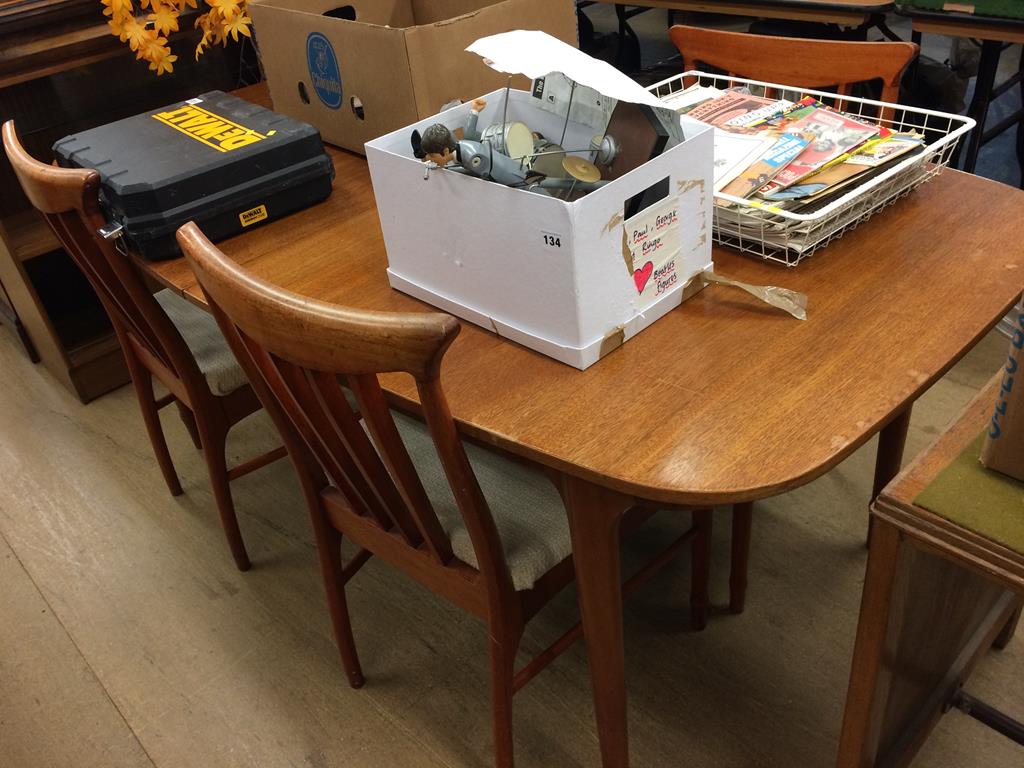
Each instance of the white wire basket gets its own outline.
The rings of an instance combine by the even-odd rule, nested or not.
[[[714,220],[714,241],[789,266],[794,266],[936,175],[952,160],[958,143],[976,124],[970,117],[765,82],[690,70],[651,86],[650,90],[671,108],[685,89],[696,83],[721,89],[746,86],[752,94],[796,102],[806,96],[813,96],[847,115],[885,126],[895,132],[917,131],[925,136],[926,145],[923,151],[895,164],[813,211],[797,213],[757,200],[748,200],[720,192],[715,193]]]

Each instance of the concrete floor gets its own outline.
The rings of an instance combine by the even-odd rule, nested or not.
[[[236,572],[226,550],[201,460],[174,413],[165,422],[186,494],[176,499],[166,493],[128,387],[83,407],[39,366],[30,365],[11,333],[0,333],[0,725],[0,764],[3,768],[335,766],[490,766],[485,636],[478,624],[385,566],[371,562],[349,587],[352,611],[368,684],[360,692],[348,689],[333,645],[305,509],[288,464],[279,463],[233,484],[242,525],[255,565],[247,575]],[[727,614],[728,517],[720,513],[716,529],[712,622],[702,634],[687,630],[687,556],[632,597],[625,609],[633,762],[635,766],[830,766],[835,756],[866,556],[863,544],[874,447],[872,442],[821,480],[757,506],[748,611],[738,618]],[[577,645],[516,697],[516,754],[521,767],[594,766],[597,748],[584,650]],[[1002,363],[1007,343],[995,332],[918,402],[909,439],[908,459],[933,437]],[[955,713],[943,720],[915,767],[1020,768],[1024,751]],[[1024,642],[1018,637],[1006,651],[985,657],[970,689],[1019,715],[1024,711]],[[523,648],[536,652],[577,619],[571,589],[532,623]],[[261,413],[241,425],[230,444],[235,460],[275,444],[271,426]],[[628,541],[624,558],[633,564],[687,522],[684,516],[662,515],[647,533]]]
[[[201,460],[174,414],[165,413],[167,432],[187,494],[173,499],[166,492],[128,387],[83,407],[41,368],[30,364],[8,329],[0,331],[0,713],[0,768],[173,768],[489,766],[491,761],[484,631],[477,623],[383,565],[371,562],[350,587],[351,608],[368,683],[360,692],[347,688],[330,632],[306,511],[288,464],[279,463],[233,484],[241,523],[255,566],[241,575],[228,557]],[[866,556],[863,545],[874,441],[817,482],[757,506],[748,611],[738,618],[727,613],[728,516],[716,517],[712,622],[703,634],[688,631],[686,555],[627,602],[625,619],[633,765],[648,767],[814,767],[834,764]],[[578,644],[516,697],[517,766],[595,766],[597,747],[584,649]],[[1005,357],[1006,341],[994,332],[927,394],[915,408],[906,459],[921,450],[992,375]],[[1020,768],[1024,750],[953,713],[942,720],[914,768]],[[1024,639],[1016,638],[1006,651],[987,655],[971,682],[970,690],[1024,717]],[[533,622],[523,647],[537,651],[577,619],[571,589]],[[238,427],[230,445],[235,461],[277,444],[268,420],[260,413]],[[626,545],[625,560],[634,564],[687,520],[665,514]]]

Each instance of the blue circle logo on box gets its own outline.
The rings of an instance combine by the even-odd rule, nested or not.
[[[337,58],[330,42],[322,33],[314,32],[307,37],[307,53],[308,67],[313,87],[321,101],[328,107],[332,109],[338,109],[342,102],[342,83]]]

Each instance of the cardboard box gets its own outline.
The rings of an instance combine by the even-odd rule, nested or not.
[[[343,0],[250,0],[249,8],[275,111],[315,125],[326,141],[362,154],[364,142],[431,115],[456,99],[466,100],[505,85],[507,77],[480,64],[479,58],[463,50],[477,38],[517,28],[541,29],[566,42],[577,45],[576,4],[568,0],[353,0],[346,4]],[[350,9],[355,21],[323,15],[343,8]],[[517,77],[513,87],[526,88],[529,81]]]
[[[705,285],[699,274],[711,266],[711,227],[713,132],[709,126],[682,117],[685,141],[572,203],[448,170],[436,169],[424,180],[425,165],[411,154],[410,134],[439,121],[454,127],[465,121],[470,105],[463,105],[367,143],[366,150],[389,261],[388,276],[393,287],[581,370],[654,322]],[[531,93],[512,90],[507,112],[509,121],[521,121],[546,136],[559,136],[565,128],[564,147],[588,147],[594,129],[540,108]],[[668,196],[626,222],[623,207],[634,196],[658,185],[670,191]],[[487,93],[487,108],[480,114],[480,127],[503,120],[505,91]],[[648,255],[645,244],[662,237],[672,241],[671,262]],[[663,231],[656,237],[643,235],[647,226]]]
[[[1024,310],[1018,309],[1015,313],[1015,322],[1008,358],[998,399],[982,449],[980,460],[987,467],[1015,478],[1024,482]]]

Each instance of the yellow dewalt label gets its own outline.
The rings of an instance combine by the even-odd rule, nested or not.
[[[185,105],[172,110],[152,114],[153,118],[206,145],[222,152],[227,152],[248,146],[268,137],[195,105]]]
[[[261,205],[238,214],[242,227],[246,227],[264,220],[268,218],[268,213],[265,205]]]

